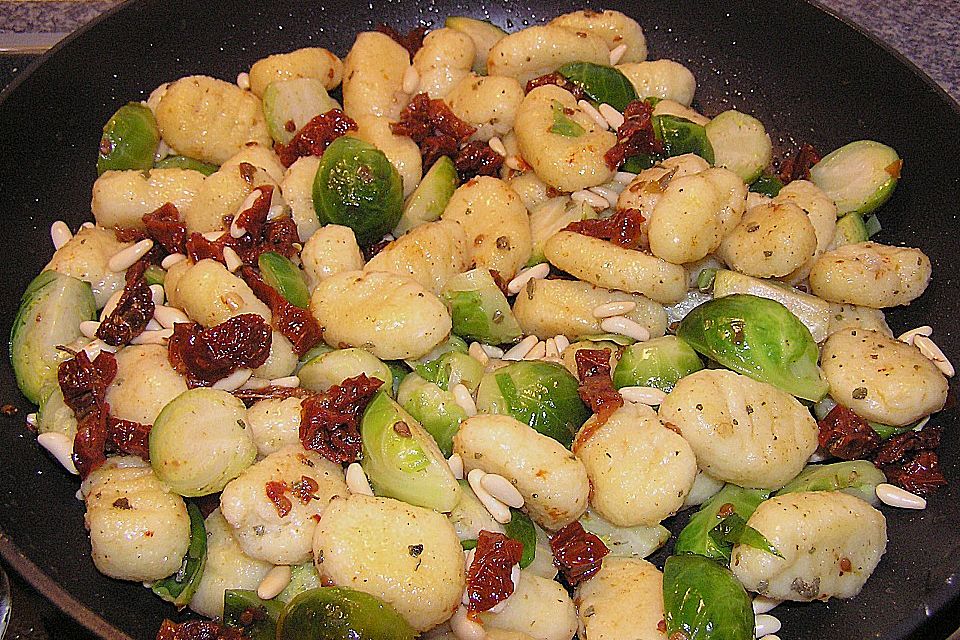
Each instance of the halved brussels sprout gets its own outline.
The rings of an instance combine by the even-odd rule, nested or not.
[[[383,389],[392,389],[393,377],[389,366],[375,356],[362,348],[350,348],[327,351],[318,355],[305,363],[298,371],[301,386],[314,391],[323,392],[335,385],[341,384],[345,379],[364,374],[371,378],[376,378],[384,382]]]
[[[547,200],[532,210],[530,214],[530,221],[532,245],[532,252],[526,266],[530,266],[546,262],[543,252],[543,247],[548,239],[571,223],[587,219],[593,219],[597,217],[597,211],[584,201],[571,201],[569,197],[561,196]]]
[[[819,350],[809,330],[798,318],[783,305],[773,300],[745,294],[737,294],[715,299],[700,305],[689,312],[679,325],[676,335],[684,340],[700,353],[732,370],[778,387],[798,397],[816,402],[825,396],[829,388],[818,367]]]
[[[810,179],[836,203],[838,217],[851,212],[865,214],[877,209],[891,197],[900,176],[902,161],[894,149],[881,143],[868,140],[860,140],[845,145],[827,155],[810,169]]]
[[[404,205],[401,217],[394,231],[395,235],[399,236],[422,224],[438,220],[460,182],[453,160],[447,156],[441,156],[429,169],[419,184],[407,199]]]
[[[415,364],[413,368],[415,372],[427,381],[435,383],[442,389],[448,391],[458,384],[463,384],[472,393],[476,391],[484,374],[484,367],[477,360],[465,353],[457,351],[450,351],[437,358],[424,363]]]
[[[466,339],[495,345],[514,342],[522,335],[522,331],[514,315],[506,298],[487,269],[474,269],[449,278],[441,290],[441,297],[451,314],[453,333]]]
[[[678,555],[667,558],[664,566],[663,581],[664,616],[666,624],[666,634],[672,637],[681,637],[691,640],[751,640],[754,636],[755,618],[750,597],[731,571],[713,560],[698,555]]]
[[[556,71],[581,88],[586,95],[594,102],[598,104],[608,104],[622,113],[629,103],[638,99],[635,88],[628,78],[620,71],[614,67],[585,62],[572,62],[562,66]]]
[[[360,427],[363,454],[361,463],[377,495],[395,498],[411,504],[449,513],[460,499],[460,488],[436,443],[417,421],[383,391],[377,393],[365,410]]]
[[[577,431],[592,414],[578,394],[578,380],[560,364],[543,361],[521,361],[513,362],[484,376],[478,391],[477,406],[479,412],[509,415],[569,448]]]
[[[831,247],[834,248],[850,244],[856,244],[868,241],[870,236],[865,223],[861,214],[857,213],[850,213],[837,220],[834,238]]]
[[[648,526],[624,527],[614,525],[595,513],[592,509],[588,508],[579,521],[585,530],[597,536],[602,540],[612,556],[646,558],[666,543],[670,536],[670,531],[662,525]]]
[[[350,136],[342,136],[333,141],[324,152],[313,183],[313,205],[321,225],[336,224],[347,226],[353,230],[360,246],[370,246],[396,227],[402,213],[403,193],[401,178],[384,153],[371,144]]]
[[[271,138],[281,144],[289,144],[296,132],[315,117],[333,109],[340,109],[339,103],[330,97],[322,81],[318,79],[305,77],[279,80],[270,83],[262,95],[263,112]]]
[[[622,352],[613,374],[613,383],[616,388],[635,386],[656,387],[667,393],[671,392],[677,381],[681,378],[703,368],[703,364],[693,349],[680,338],[668,335],[628,346]]]
[[[113,115],[104,127],[99,149],[97,164],[98,176],[109,170],[146,170],[153,167],[154,159],[160,140],[160,135],[157,123],[153,113],[145,104],[131,102],[121,107]]]
[[[715,559],[729,559],[729,549],[723,547],[710,533],[724,518],[720,513],[725,505],[731,505],[725,510],[736,514],[744,520],[748,520],[760,503],[770,497],[771,492],[766,490],[745,489],[728,483],[724,488],[707,501],[696,514],[691,517],[688,523],[679,534],[673,551],[678,554],[695,554]]]
[[[809,491],[842,491],[858,497],[871,504],[877,505],[876,485],[886,482],[885,475],[872,462],[865,460],[854,460],[828,464],[808,465],[797,477],[777,492],[777,495]]]
[[[201,580],[206,561],[207,545],[207,535],[203,516],[199,508],[194,503],[187,503],[187,509],[190,520],[190,543],[180,569],[174,574],[164,579],[154,582],[151,588],[154,593],[164,600],[170,602],[179,607],[184,607],[190,602]]]
[[[258,258],[258,265],[265,282],[276,290],[282,297],[295,306],[302,308],[308,308],[310,295],[304,275],[293,262],[281,254],[274,252],[264,252]]]
[[[176,155],[177,156],[169,156],[155,163],[155,168],[173,168],[197,171],[207,176],[211,175],[219,170],[219,166],[212,164],[203,162],[189,157]]]
[[[465,410],[458,405],[452,392],[442,389],[435,383],[425,380],[416,373],[410,373],[403,379],[397,391],[397,402],[415,418],[434,439],[445,457],[449,457],[453,453],[452,440],[459,428],[460,423],[468,418]]]
[[[276,599],[282,602],[288,602],[301,593],[313,589],[321,587],[322,583],[319,575],[313,562],[309,561],[303,564],[291,567],[291,580],[281,593],[276,596]]]
[[[705,131],[714,151],[716,165],[731,170],[746,183],[751,183],[759,178],[772,159],[772,143],[762,122],[751,116],[735,110],[728,110],[717,115],[705,127]]]
[[[658,115],[653,117],[654,134],[664,145],[666,158],[691,153],[700,156],[712,165],[715,161],[714,150],[703,126],[680,117],[669,115]]]
[[[776,197],[779,193],[781,189],[785,186],[778,176],[766,173],[761,173],[749,186],[749,191],[755,193],[772,197]]]
[[[281,614],[277,627],[276,640],[413,640],[419,635],[393,607],[372,595],[343,587],[322,587],[304,592],[291,600]]]

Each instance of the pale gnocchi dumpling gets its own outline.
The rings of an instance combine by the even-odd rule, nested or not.
[[[321,227],[314,208],[312,192],[314,179],[320,164],[320,158],[315,156],[305,156],[296,160],[286,171],[279,183],[281,192],[291,211],[291,216],[297,225],[298,237],[302,243],[306,243]]]
[[[492,47],[488,55],[487,65],[488,75],[514,77],[523,85],[535,78],[554,71],[566,63],[579,61],[600,64],[609,64],[609,50],[604,39],[583,29],[574,30],[551,24],[532,26],[505,36]]]
[[[108,230],[116,227],[144,229],[143,216],[158,209],[167,203],[171,203],[180,211],[184,211],[200,191],[205,181],[204,174],[194,170],[173,168],[155,168],[147,172],[135,170],[117,171],[105,171],[93,184],[91,209],[98,226]]]
[[[123,289],[125,281],[125,271],[112,271],[109,267],[110,258],[120,251],[132,245],[132,243],[118,241],[114,232],[100,227],[82,228],[64,245],[57,250],[45,269],[55,271],[90,283],[97,307],[102,308],[116,291]]]
[[[128,345],[116,354],[117,374],[107,389],[105,399],[111,410],[111,415],[117,418],[147,424],[153,424],[160,412],[167,403],[188,389],[186,381],[172,366],[169,361],[167,348],[162,345]]]
[[[572,640],[577,629],[577,617],[575,605],[565,590],[558,582],[533,574],[528,570],[522,570],[514,592],[505,602],[503,610],[498,613],[485,612],[479,615],[485,628],[524,633],[537,640]]]
[[[249,72],[250,92],[261,98],[271,82],[300,78],[312,78],[322,81],[326,89],[330,90],[339,85],[343,74],[343,64],[337,56],[324,48],[308,47],[285,53],[273,54],[254,63]]]
[[[692,104],[696,88],[696,81],[691,71],[680,63],[664,59],[652,61],[628,62],[617,65],[617,69],[625,75],[634,87],[639,97],[643,98],[652,97],[671,100],[688,107]]]
[[[725,236],[720,245],[718,256],[734,270],[751,276],[764,278],[785,276],[799,268],[814,256],[817,249],[816,229],[802,209],[791,202],[773,202],[747,209],[737,226]]]
[[[524,91],[519,82],[514,78],[503,76],[484,76],[470,75],[465,77],[452,87],[445,100],[456,115],[478,129],[475,135],[478,139],[487,140],[495,135],[500,137],[513,129],[517,112],[524,97]]]
[[[663,593],[663,575],[653,564],[638,558],[607,557],[603,561],[601,569],[594,577],[578,586],[576,593],[579,618],[584,637],[593,640],[620,640],[627,638],[638,640],[667,640],[666,632],[660,626],[664,617]]]
[[[810,413],[796,398],[773,386],[730,371],[717,369],[703,370],[681,378],[659,408],[659,417],[663,422],[676,428],[693,449],[699,467],[714,478],[749,488],[779,489],[799,473],[817,447],[818,425]]]
[[[288,445],[293,445],[299,443],[299,429],[301,421],[301,401],[298,397],[282,398],[268,398],[254,403],[247,411],[246,423],[249,428],[251,436],[257,448],[259,455],[266,456],[275,452]]]
[[[402,91],[404,75],[411,66],[409,52],[388,36],[378,32],[363,32],[358,34],[350,51],[344,60],[343,75],[343,104],[345,113],[354,118],[367,114],[397,119],[411,96]]]
[[[888,246],[872,242],[864,242],[840,247],[822,254],[812,267],[810,274],[810,285],[813,293],[831,302],[858,305],[875,308],[884,308],[908,304],[923,293],[930,281],[932,270],[929,258],[919,249]]]
[[[413,59],[413,67],[417,72],[419,83],[414,93],[425,93],[436,99],[445,98],[452,88],[469,75],[474,61],[475,47],[473,40],[465,33],[449,28],[440,28],[427,34],[423,41],[423,46],[418,50]]]
[[[748,525],[760,532],[783,557],[778,557],[766,551],[741,544],[734,547],[730,568],[747,589],[771,598],[798,601],[826,600],[832,597],[851,598],[859,592],[876,567],[886,548],[887,539],[885,518],[880,512],[862,500],[842,492],[817,491],[793,493],[775,497],[761,503],[748,521]]]
[[[311,235],[304,246],[300,256],[304,271],[308,277],[312,289],[320,282],[330,277],[344,272],[361,270],[364,266],[364,260],[353,230],[349,227],[333,224],[324,226]]]
[[[468,267],[467,256],[467,238],[463,228],[460,224],[449,219],[426,223],[416,227],[385,247],[365,265],[364,271],[382,271],[410,276],[426,289],[438,296],[444,283],[451,277],[465,271]]]
[[[641,26],[632,18],[619,11],[605,10],[600,12],[587,9],[561,15],[553,19],[549,24],[563,27],[579,33],[586,33],[602,38],[611,52],[621,46],[624,50],[618,61],[625,62],[636,62],[645,60],[647,56],[646,40]]]
[[[648,228],[650,250],[656,256],[674,264],[680,264],[697,261],[711,253],[720,245],[722,228],[719,214],[728,196],[701,173],[672,179],[653,208]]]

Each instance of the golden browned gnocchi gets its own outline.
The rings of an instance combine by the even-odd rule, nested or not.
[[[258,97],[262,98],[267,87],[271,82],[300,78],[312,78],[322,81],[326,89],[330,90],[339,85],[343,75],[343,64],[337,56],[328,50],[317,47],[301,48],[288,53],[275,54],[259,60],[253,64],[249,72],[250,91]]]
[[[470,75],[465,77],[452,87],[445,100],[456,115],[461,119],[478,128],[476,135],[479,139],[488,139],[493,136],[504,135],[513,129],[517,112],[524,97],[524,89],[515,78],[503,76],[484,76]]]
[[[591,10],[581,10],[557,16],[549,24],[560,26],[578,32],[584,32],[602,38],[611,52],[619,47],[624,47],[618,61],[625,62],[636,62],[645,60],[647,56],[646,40],[641,27],[634,19],[618,11],[606,10],[599,12]]]
[[[497,42],[489,51],[487,63],[488,75],[514,77],[524,86],[532,79],[553,71],[569,62],[581,61],[602,64],[609,64],[609,50],[603,38],[589,33],[584,29],[569,29],[556,25],[537,25],[508,35]]]
[[[825,253],[815,262],[810,273],[810,285],[813,293],[831,302],[857,305],[875,308],[884,308],[907,304],[921,295],[929,283],[932,271],[930,259],[920,249],[888,246],[870,242],[846,245]]]
[[[706,177],[699,174],[672,179],[652,210],[648,228],[650,250],[656,256],[674,264],[680,264],[697,261],[711,253],[720,245],[722,229],[719,214],[728,197]]]
[[[463,227],[458,223],[447,219],[419,225],[385,247],[365,265],[364,271],[383,271],[410,276],[426,289],[438,296],[443,285],[449,278],[467,270],[467,240]]]
[[[90,283],[97,307],[102,309],[114,293],[123,288],[125,277],[124,271],[114,271],[109,268],[110,257],[133,244],[118,241],[114,232],[98,227],[82,228],[64,245],[57,250],[45,269],[55,271]]]
[[[611,557],[605,559],[601,569],[595,576],[578,587],[575,596],[583,637],[592,640],[620,640],[628,637],[637,640],[666,640],[667,635],[660,625],[664,615],[662,588],[663,574],[652,564],[643,559]]]
[[[410,95],[402,92],[404,75],[411,66],[409,52],[385,34],[374,32],[359,33],[350,51],[344,60],[343,77],[343,104],[345,113],[354,118],[367,114],[392,118],[398,118]]]
[[[198,171],[174,168],[160,168],[146,172],[133,170],[104,172],[93,184],[91,208],[97,224],[105,229],[116,227],[140,229],[144,227],[142,217],[169,202],[181,211],[185,210],[200,191],[206,177]]]
[[[325,225],[310,236],[301,253],[302,264],[311,284],[311,289],[320,282],[330,277],[344,272],[361,270],[364,266],[363,256],[357,243],[354,231],[349,227],[338,225]]]
[[[696,88],[696,81],[692,73],[680,63],[670,60],[627,62],[616,67],[620,71],[628,78],[640,97],[652,97],[671,100],[688,107],[692,104]]]
[[[773,202],[748,209],[738,224],[722,241],[717,255],[733,269],[744,274],[763,278],[784,276],[801,267],[814,255],[817,249],[817,237],[815,228],[808,217],[800,207],[790,202]]]

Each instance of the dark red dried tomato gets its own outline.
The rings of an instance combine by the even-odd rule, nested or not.
[[[142,273],[146,266],[145,262],[140,261],[129,269],[126,286],[115,308],[100,324],[95,335],[107,344],[116,347],[126,344],[145,330],[147,325],[153,317],[156,306],[153,299],[153,294]],[[139,276],[135,273],[139,265]]]
[[[169,254],[178,253],[185,253],[187,234],[185,225],[181,220],[177,207],[171,203],[167,203],[156,210],[143,216],[142,220],[147,230],[147,234]]]
[[[602,559],[610,552],[599,537],[593,534],[585,531],[580,523],[575,521],[561,529],[550,537],[550,546],[554,556],[554,563],[561,572],[569,585],[574,586],[596,574],[601,569]]]
[[[417,27],[405,34],[402,34],[392,27],[381,23],[376,28],[377,31],[386,35],[406,49],[412,59],[422,46],[426,31],[425,27]]]
[[[73,358],[60,363],[58,367],[58,381],[66,405],[72,409],[79,421],[99,408],[104,403],[105,391],[117,374],[117,364],[115,356],[103,350],[92,363],[85,351],[79,351]]]
[[[523,550],[523,544],[500,533],[481,530],[477,539],[477,544],[473,559],[467,571],[466,591],[468,598],[468,611],[477,613],[487,611],[506,599],[513,593],[516,586],[511,579],[512,567],[520,562]]]
[[[108,438],[107,419],[108,421],[107,407],[98,407],[78,420],[77,432],[74,439],[74,447],[72,458],[81,478],[85,478],[106,461],[105,451]]]
[[[272,321],[275,328],[290,340],[298,356],[302,355],[321,342],[323,333],[322,328],[308,309],[304,309],[291,303],[272,287],[265,282],[252,268],[245,266],[241,270],[241,274],[256,296],[270,307],[272,314]]]
[[[920,432],[910,431],[893,437],[883,443],[873,458],[874,463],[884,472],[888,481],[914,493],[925,495],[936,488],[947,484],[940,467],[938,454],[934,450],[939,447],[942,436],[942,428],[938,426],[925,427]]]
[[[335,385],[325,392],[304,399],[302,403],[299,437],[304,447],[319,453],[336,464],[356,462],[361,454],[361,441],[358,426],[360,418],[366,406],[384,381],[361,374],[358,376],[346,379],[339,385]]]
[[[300,157],[313,155],[321,156],[326,149],[334,140],[350,131],[356,131],[358,127],[356,122],[339,109],[333,109],[313,118],[298,131],[287,145],[277,144],[275,148],[284,167],[289,167]]]
[[[496,176],[504,162],[504,157],[492,149],[488,143],[479,141],[469,141],[457,153],[454,163],[461,180],[466,181],[478,175],[491,176]]]
[[[241,630],[209,621],[194,620],[181,623],[175,623],[169,620],[164,620],[158,633],[156,640],[246,640]]]
[[[508,289],[509,281],[505,280],[498,270],[490,269],[489,271],[494,282],[498,288],[502,292],[505,297],[507,297],[511,295]]]
[[[137,242],[147,238],[148,234],[143,230],[134,228],[122,227],[114,227],[114,233],[117,241],[122,243],[133,242]]]
[[[241,368],[255,368],[261,366],[269,356],[272,339],[271,329],[260,315],[254,314],[241,314],[213,327],[204,329],[195,323],[177,323],[168,344],[168,360],[177,371],[187,377],[189,387],[207,386]]]
[[[642,231],[642,223],[645,219],[638,209],[629,208],[619,211],[609,218],[601,219],[589,219],[570,223],[563,231],[569,231],[596,238],[607,240],[621,247],[628,249],[637,249],[641,247]]]
[[[809,180],[810,176],[810,169],[821,160],[821,156],[812,145],[803,142],[796,154],[781,161],[778,176],[783,184],[787,184],[795,180]]]
[[[153,425],[118,419],[107,415],[107,447],[125,454],[138,456],[145,460],[149,460],[149,434]]]
[[[476,128],[458,118],[446,103],[439,99],[430,99],[426,93],[420,93],[413,97],[401,113],[399,121],[390,125],[391,131],[396,135],[408,136],[421,148],[424,170],[445,154],[454,158],[460,145],[476,132]]]
[[[872,454],[880,446],[881,438],[865,420],[846,407],[837,404],[827,415],[823,420],[819,421],[819,445],[835,457],[846,460],[852,460],[865,458]]]
[[[943,429],[939,426],[930,426],[918,431],[909,431],[893,436],[881,445],[872,459],[878,465],[895,464],[902,461],[909,453],[917,451],[934,450],[940,446]]]
[[[289,491],[289,487],[286,482],[280,481],[271,481],[266,483],[265,488],[265,493],[274,505],[279,517],[282,518],[289,514],[292,509],[292,502],[284,494]]]
[[[664,150],[663,142],[656,138],[653,127],[653,106],[642,100],[637,100],[628,104],[624,112],[624,123],[617,129],[617,142],[604,156],[607,166],[612,170],[616,170],[627,158],[638,155],[651,155],[662,154]]]
[[[389,245],[393,241],[386,237],[368,247],[361,247],[365,260],[369,261]]]
[[[534,89],[541,86],[552,85],[558,86],[566,90],[572,94],[576,100],[584,99],[586,96],[582,88],[557,72],[553,72],[538,77],[528,81],[525,87],[525,92],[529,93]]]
[[[611,354],[609,349],[579,349],[575,354],[575,360],[579,379],[583,380],[589,377],[596,376],[610,376],[611,370],[609,358]]]
[[[454,157],[458,152],[458,142],[454,137],[446,134],[439,134],[426,137],[419,145],[421,151],[423,167],[426,168],[432,166],[440,157],[445,156]]]
[[[300,480],[293,483],[291,487],[291,494],[295,497],[304,505],[309,504],[310,500],[318,499],[316,493],[319,489],[319,485],[315,479],[307,476],[301,476]]]
[[[610,353],[609,349],[581,349],[576,352],[575,357],[580,383],[578,387],[578,394],[597,417],[587,427],[578,434],[574,445],[575,449],[585,443],[606,421],[614,411],[623,406],[623,398],[613,386],[609,361]]]
[[[248,408],[257,402],[266,399],[283,399],[294,397],[302,399],[314,395],[314,393],[302,387],[289,387],[275,386],[271,385],[266,387],[254,389],[247,389],[243,388],[233,391],[232,394],[243,402]]]

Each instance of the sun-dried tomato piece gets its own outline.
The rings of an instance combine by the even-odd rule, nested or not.
[[[795,180],[810,180],[810,169],[821,160],[821,156],[813,146],[807,143],[802,143],[799,148],[796,154],[781,161],[778,176],[783,184],[787,184]]]
[[[193,620],[181,623],[175,623],[169,620],[164,620],[158,633],[156,640],[246,640],[241,630],[205,620]]]
[[[106,461],[105,451],[108,438],[108,432],[107,423],[108,417],[106,409],[99,406],[78,420],[77,431],[74,440],[74,447],[72,457],[74,464],[82,479],[86,477]]]
[[[185,253],[187,234],[185,224],[181,221],[178,209],[174,204],[168,202],[156,210],[143,216],[142,220],[146,228],[147,234],[169,254],[178,253]]]
[[[58,382],[63,395],[65,404],[72,410],[79,421],[99,408],[104,402],[106,390],[117,374],[117,364],[115,356],[111,353],[103,351],[91,362],[85,351],[78,351],[73,358],[60,363],[58,367]]]
[[[510,596],[514,591],[516,585],[512,581],[512,568],[519,563],[523,552],[523,544],[500,533],[481,530],[478,536],[476,548],[473,559],[467,571],[466,591],[468,598],[468,611],[477,613],[489,610]]]
[[[290,340],[298,356],[302,355],[321,342],[323,332],[321,327],[310,311],[294,305],[287,300],[278,292],[264,281],[261,276],[250,267],[244,266],[241,270],[241,274],[256,296],[270,307],[272,314],[272,320],[274,327]]]
[[[149,434],[153,425],[119,419],[107,415],[107,447],[125,454],[138,456],[145,460],[149,460]]]
[[[375,27],[377,31],[386,35],[406,49],[412,59],[419,49],[423,46],[423,42],[426,32],[426,28],[421,26],[413,29],[406,34],[402,34],[392,27],[382,23]]]
[[[291,500],[284,495],[290,488],[285,481],[270,481],[265,484],[265,492],[267,496],[273,503],[279,517],[282,518],[289,514],[293,506]]]
[[[115,308],[100,324],[95,335],[107,344],[116,347],[126,344],[145,330],[147,325],[153,317],[156,306],[153,299],[153,294],[143,275],[143,270],[146,266],[146,262],[138,261],[127,274],[127,282]],[[139,266],[139,276],[135,273]]]
[[[638,209],[628,208],[619,211],[609,218],[599,219],[589,219],[570,223],[563,230],[609,241],[621,247],[629,249],[637,249],[641,247],[642,231],[642,223],[645,219]]]
[[[609,349],[579,349],[575,355],[578,377],[581,380],[594,376],[605,376],[609,377],[611,372],[610,359],[611,354]]]
[[[148,234],[144,230],[133,228],[116,226],[114,230],[115,237],[117,241],[122,243],[133,242],[137,242],[147,238]]]
[[[356,122],[339,109],[332,109],[313,118],[298,131],[287,145],[277,144],[275,148],[284,167],[289,167],[300,157],[313,155],[321,156],[326,149],[334,140],[350,131],[356,131],[358,127]]]
[[[528,81],[525,87],[525,92],[529,93],[534,89],[541,86],[552,85],[558,86],[566,90],[572,94],[577,101],[586,97],[582,88],[578,85],[557,72],[553,72],[538,77]]]
[[[361,248],[365,261],[369,262],[374,257],[380,253],[384,249],[393,241],[388,236],[383,238],[379,241],[367,247],[361,247]]]
[[[496,176],[504,162],[504,157],[492,149],[488,143],[479,141],[469,141],[457,153],[454,163],[461,180],[466,181],[478,175],[489,176]]]
[[[880,446],[873,458],[874,462],[879,465],[888,465],[900,462],[911,452],[937,449],[941,443],[943,428],[938,426],[930,426],[918,431],[910,431],[891,437]]]
[[[314,395],[314,392],[302,387],[288,387],[271,385],[263,388],[251,389],[242,388],[230,392],[236,397],[242,401],[248,408],[257,402],[267,399],[284,399],[292,397],[303,399]]]
[[[332,462],[339,463],[348,463],[357,461],[361,454],[361,441],[358,426],[363,410],[383,383],[382,380],[361,375],[346,379],[339,385],[335,385],[325,392],[304,399],[301,405],[301,422],[299,430],[299,438],[305,448],[316,451]]]
[[[439,99],[430,99],[426,93],[420,93],[413,97],[410,102],[401,112],[399,121],[390,124],[391,131],[396,135],[408,136],[419,146],[423,157],[423,165],[425,170],[444,154],[454,158],[460,145],[476,132],[476,128],[457,117],[446,103]]]
[[[439,134],[426,137],[419,145],[421,152],[423,165],[425,168],[433,165],[440,157],[445,156],[454,157],[458,152],[458,142],[454,137],[446,134]]]
[[[189,387],[207,386],[241,368],[253,369],[262,365],[269,356],[272,339],[271,329],[260,315],[254,314],[241,314],[213,327],[204,329],[195,323],[177,323],[168,344],[168,360],[177,371],[187,377]]]
[[[663,142],[656,138],[653,127],[653,106],[642,100],[637,100],[628,104],[624,112],[624,121],[617,130],[617,143],[607,151],[604,157],[606,164],[611,170],[615,170],[629,157],[645,154],[654,155],[663,153],[664,147]]]
[[[864,419],[845,407],[837,405],[819,423],[819,445],[835,457],[846,460],[852,460],[865,458],[872,454],[880,446],[881,440],[879,435]]]
[[[939,447],[942,436],[942,428],[938,426],[929,426],[918,432],[910,431],[893,437],[882,444],[874,456],[873,461],[887,476],[888,481],[912,492],[924,495],[938,487],[947,484],[940,467],[938,454],[934,450]]]
[[[505,280],[499,271],[500,270],[490,269],[489,271],[492,278],[497,287],[498,287],[505,297],[509,297],[511,295],[508,289],[509,281]]]
[[[575,445],[582,444],[601,426],[605,423],[611,414],[623,405],[623,398],[613,386],[609,361],[610,353],[609,349],[581,349],[576,352],[575,357],[580,383],[578,387],[578,393],[581,399],[590,407],[592,412],[597,416],[588,429],[578,434]]]
[[[599,537],[584,530],[581,524],[575,521],[561,529],[550,537],[550,546],[554,556],[554,563],[561,572],[569,585],[574,586],[590,578],[600,570],[603,558],[610,552]]]
[[[301,476],[301,480],[293,482],[291,489],[292,495],[298,499],[302,505],[306,505],[313,500],[318,499],[316,493],[319,489],[319,485],[316,480],[308,476]]]

